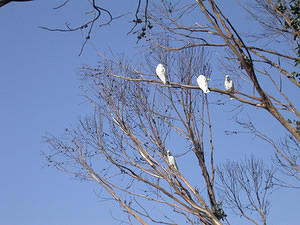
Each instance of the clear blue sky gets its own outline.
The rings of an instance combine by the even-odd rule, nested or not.
[[[56,5],[54,1],[36,1],[27,3],[12,3],[0,8],[0,26],[1,30],[0,41],[0,144],[0,225],[87,225],[118,224],[116,220],[111,219],[110,210],[116,213],[119,208],[115,202],[100,202],[95,194],[98,190],[94,184],[77,181],[68,175],[47,167],[47,162],[40,152],[47,151],[47,145],[42,142],[42,137],[47,132],[60,135],[66,127],[75,126],[78,119],[90,110],[88,104],[84,103],[79,87],[78,71],[82,64],[96,65],[97,59],[95,50],[89,43],[82,56],[78,56],[82,41],[81,33],[58,33],[44,31],[37,26],[61,27],[64,22],[72,19],[76,22],[82,20],[75,20],[82,7],[78,5],[59,11],[52,10]],[[130,57],[134,52],[136,37],[125,35],[129,29],[127,17],[125,22],[116,22],[112,26],[103,28],[91,42],[100,50],[104,51],[110,48],[118,53],[126,52]],[[294,192],[286,190],[274,195],[272,205],[274,209],[269,218],[272,225],[288,224],[295,225],[300,224],[300,215],[295,215],[299,210],[300,196]],[[236,147],[218,155],[219,161],[236,157],[240,158],[246,155],[239,151],[252,151],[251,143],[258,140],[240,138],[240,142],[236,143]],[[215,118],[226,127],[226,122],[230,122],[231,114],[224,114]],[[294,211],[286,212],[284,217],[280,212],[284,204],[295,204]],[[262,147],[270,150],[266,154],[256,153],[263,157],[268,157],[272,151],[270,147],[262,143]],[[123,10],[131,7],[126,3],[119,3],[118,10]],[[269,129],[278,129],[278,124],[271,123]],[[215,144],[221,150],[222,142]]]

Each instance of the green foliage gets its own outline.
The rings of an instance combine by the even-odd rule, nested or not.
[[[300,78],[300,73],[294,72],[290,73],[294,76],[292,77],[299,78]]]
[[[289,119],[288,120],[287,119],[288,123],[292,124],[295,128],[298,133],[300,132],[300,121],[298,120],[293,120],[293,121]]]
[[[279,11],[287,16],[291,22],[291,26],[287,23],[286,21],[285,24],[286,29],[291,29],[291,27],[292,26],[295,30],[299,31],[300,29],[300,0],[292,0],[289,2],[289,6],[287,6],[285,1],[281,0],[278,0],[277,4],[277,8]],[[296,34],[295,33],[294,40],[296,40],[300,37]]]
[[[291,0],[287,6],[286,1],[282,0],[278,0],[277,4],[277,8],[279,11],[287,16],[291,22],[291,27],[285,20],[285,27],[287,30],[291,30],[292,28],[298,31],[300,31],[300,0]],[[296,46],[295,48],[297,56],[300,57],[300,38],[298,34],[297,33],[293,36]],[[295,79],[296,79],[300,80],[300,73],[294,71],[294,72],[291,73]],[[295,66],[296,66],[300,65],[300,61],[299,60],[295,60]]]
[[[286,5],[284,4],[286,3],[281,0],[278,0],[277,4],[277,8],[281,13],[285,13],[285,12],[287,9]]]
[[[217,219],[222,220],[224,220],[227,216],[223,210],[222,207],[222,202],[217,202],[216,207],[216,211],[215,209],[214,215],[215,215]]]

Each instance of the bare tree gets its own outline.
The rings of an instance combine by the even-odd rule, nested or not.
[[[174,222],[169,218],[162,220],[155,219],[147,204],[143,205],[139,199],[145,199],[159,205],[161,204],[190,221],[197,219],[204,224],[222,224],[219,220],[223,216],[216,214],[216,199],[213,187],[214,181],[213,148],[211,139],[208,166],[205,160],[204,134],[212,136],[209,115],[209,108],[205,97],[199,91],[188,88],[173,87],[172,82],[169,88],[162,90],[160,82],[152,80],[158,87],[151,91],[142,81],[148,81],[140,78],[142,73],[133,70],[122,59],[116,64],[110,61],[104,60],[101,65],[101,69],[85,68],[83,77],[88,80],[89,84],[86,97],[95,109],[95,116],[81,121],[79,131],[67,131],[71,139],[71,143],[62,141],[54,137],[48,137],[47,141],[51,144],[55,152],[47,158],[58,168],[73,173],[79,176],[94,179],[110,192],[115,199],[133,216],[145,225],[147,220],[151,222],[169,224]],[[183,137],[183,142],[194,152],[207,190],[207,195],[200,195],[198,188],[192,185],[183,175],[184,166],[178,162],[179,167],[177,171],[168,163],[166,151],[171,147],[168,142],[179,137]],[[166,56],[167,61],[172,61],[178,65],[177,77],[188,86],[198,73],[210,74],[210,69],[205,59],[203,51],[189,49],[183,51],[181,57],[175,57]],[[109,162],[109,173],[104,175],[95,169],[94,165],[104,165],[97,159],[102,158]],[[127,192],[131,198],[129,206],[115,194],[115,191]],[[75,172],[66,162],[71,162],[71,164],[80,165],[79,171]],[[118,182],[118,177],[125,177],[129,179],[128,183]],[[178,152],[170,150],[179,154],[186,154],[187,149]],[[210,127],[206,132],[204,127]],[[115,166],[114,170],[111,165]]]
[[[257,0],[250,6],[234,3],[247,10],[252,18],[256,27],[268,27],[263,33],[238,31],[214,0],[200,1],[194,3],[163,1],[145,1],[145,7],[141,6],[142,1],[138,2],[134,30],[141,28],[138,39],[144,39],[148,50],[145,50],[145,60],[139,65],[125,58],[113,59],[103,56],[97,68],[87,66],[82,69],[82,78],[85,85],[85,97],[94,109],[94,114],[80,121],[79,128],[65,131],[68,138],[46,137],[46,141],[52,146],[53,152],[47,155],[49,162],[57,168],[85,179],[96,181],[126,210],[130,224],[132,217],[141,223],[176,224],[182,221],[192,224],[221,224],[227,218],[221,203],[217,200],[215,186],[214,139],[214,124],[211,115],[211,105],[216,104],[225,104],[229,96],[240,104],[266,111],[272,117],[286,130],[285,145],[279,145],[258,130],[252,124],[237,123],[272,145],[277,160],[283,169],[298,180],[300,171],[299,160],[299,147],[300,135],[297,123],[300,117],[297,107],[297,96],[290,93],[289,89],[297,90],[300,86],[298,73],[299,57],[299,27],[296,23],[298,14],[294,12],[294,6],[283,1]],[[274,175],[273,171],[267,171],[261,161],[251,158],[243,163],[228,163],[224,170],[219,170],[221,189],[225,195],[228,202],[237,213],[256,224],[266,224],[269,202],[268,198]],[[209,86],[210,94],[205,94],[194,84],[199,73],[212,78]],[[217,79],[223,81],[226,73],[234,75],[235,89],[229,91],[217,87]],[[165,84],[158,80],[154,74],[157,63],[165,64],[169,82]],[[220,51],[219,55],[212,56],[221,67],[217,76],[212,73],[213,64],[209,63],[211,53],[208,49]],[[177,169],[170,165],[167,156],[168,149],[174,155],[178,165]],[[160,217],[154,210],[163,206],[167,213]],[[187,167],[194,162],[195,174],[189,175]],[[91,29],[98,16],[86,24]],[[99,15],[99,8],[93,0],[92,5]],[[256,212],[259,218],[248,215],[249,211]],[[218,97],[209,97],[212,93],[216,93]],[[197,22],[193,21],[189,18],[197,18]],[[268,45],[264,45],[264,39],[268,41]],[[195,161],[187,161],[190,156]],[[179,150],[178,146],[187,146]],[[292,146],[287,140],[292,140]]]
[[[239,215],[256,224],[260,224],[260,220],[264,225],[267,224],[267,216],[270,203],[268,197],[272,190],[274,185],[273,181],[274,179],[274,169],[267,169],[264,165],[263,161],[259,160],[252,156],[243,162],[229,162],[222,166],[217,170],[221,182],[220,186],[224,195],[224,203]],[[259,218],[259,221],[255,218]]]

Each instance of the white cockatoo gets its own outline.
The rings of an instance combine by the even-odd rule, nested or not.
[[[170,150],[167,150],[167,158],[171,168],[175,170],[179,170],[178,169],[174,156],[171,155]]]
[[[199,86],[203,91],[203,92],[207,94],[208,93],[211,91],[208,89],[208,79],[203,75],[199,75],[197,79],[197,82]]]
[[[233,92],[234,90],[234,84],[232,80],[231,80],[229,75],[226,75],[225,78],[224,86],[226,91]],[[231,100],[234,98],[230,98]]]
[[[158,64],[156,68],[156,73],[159,78],[163,83],[164,84],[168,83],[166,75],[166,70],[163,64]]]

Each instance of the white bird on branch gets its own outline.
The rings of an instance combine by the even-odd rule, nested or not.
[[[177,171],[178,169],[174,156],[171,155],[170,150],[167,150],[167,158],[170,165],[171,169],[173,169]]]
[[[166,75],[166,70],[163,64],[158,64],[156,68],[156,73],[159,78],[163,83],[164,84],[168,83]]]
[[[234,84],[232,80],[231,80],[229,75],[226,75],[225,78],[224,86],[226,91],[233,92],[234,90]],[[230,99],[232,100],[233,98],[231,97]]]
[[[1,7],[11,2],[20,2],[31,1],[33,0],[0,0],[0,7]]]
[[[199,75],[197,79],[197,82],[199,86],[205,94],[209,93],[210,91],[208,88],[208,79],[203,75]]]

